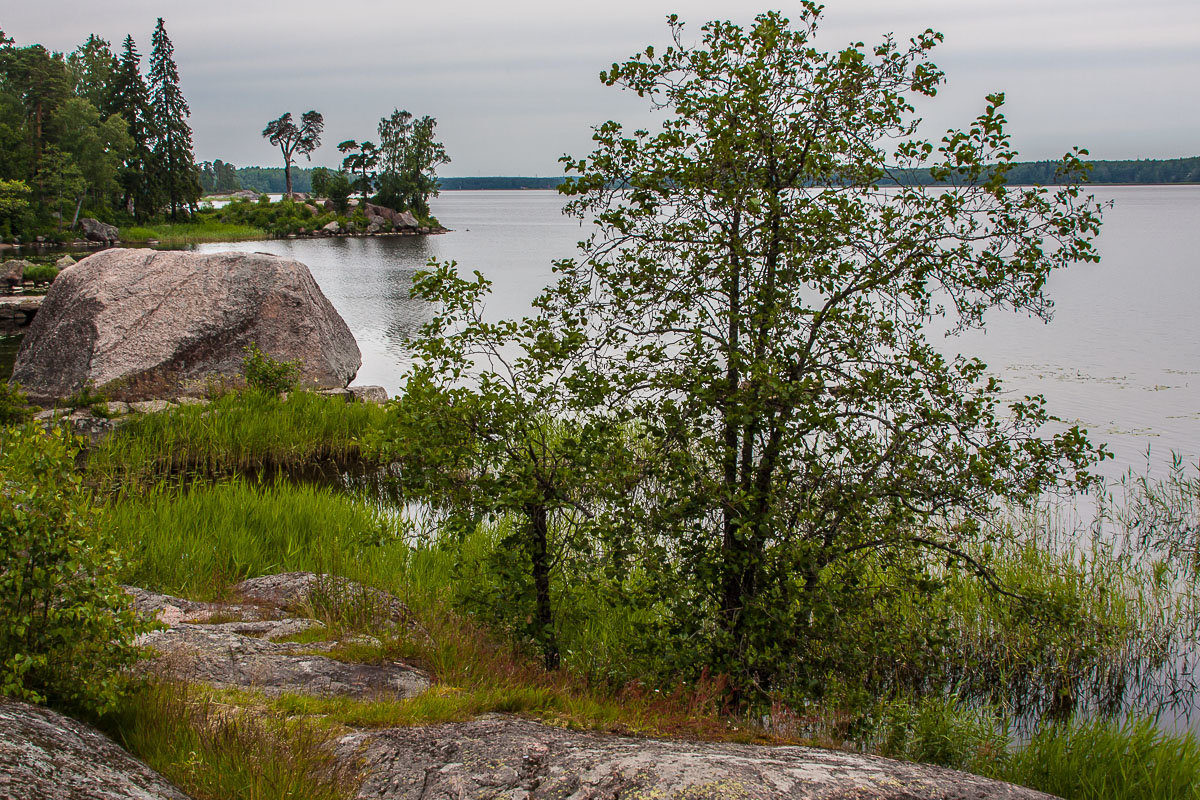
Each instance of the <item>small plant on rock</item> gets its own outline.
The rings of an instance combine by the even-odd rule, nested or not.
[[[261,350],[253,341],[251,344],[244,348],[243,371],[248,386],[269,393],[278,394],[294,390],[298,384],[300,373],[300,361],[289,361],[277,360]]]

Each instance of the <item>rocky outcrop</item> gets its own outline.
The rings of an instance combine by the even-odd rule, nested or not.
[[[252,578],[232,588],[240,603],[204,603],[128,588],[138,612],[156,619],[168,627],[142,636],[138,641],[154,654],[140,668],[176,680],[200,682],[216,687],[253,689],[268,695],[287,693],[357,697],[412,697],[430,688],[430,678],[425,673],[399,661],[366,664],[345,662],[328,656],[341,644],[334,639],[305,643],[278,641],[324,625],[302,614],[322,611],[337,614],[356,613],[384,628],[411,621],[411,613],[397,598],[383,591],[348,580],[307,572],[294,572]]]
[[[803,747],[782,747],[652,740],[569,731],[524,720],[497,716],[461,723],[354,733],[340,738],[337,751],[343,759],[358,759],[366,778],[357,797],[361,800],[411,800],[446,797],[466,799],[501,798],[528,800],[559,798],[596,799],[605,798],[685,800],[1053,800],[1049,795],[951,770],[850,753]]]
[[[88,241],[112,244],[119,241],[119,231],[117,227],[94,219],[84,217],[79,222],[85,237]]]
[[[202,394],[211,376],[236,379],[241,373],[246,347],[252,343],[276,359],[299,361],[301,383],[310,389],[347,386],[361,364],[361,354],[348,327],[319,289],[305,264],[265,254],[163,252],[113,249],[91,255],[56,278],[23,342],[12,374],[36,403],[69,396],[90,383],[104,388],[112,399],[133,400]]]
[[[56,262],[56,266],[60,271],[76,264],[78,262],[71,255],[67,254],[59,258]]]
[[[430,687],[430,678],[424,673],[399,661],[380,664],[347,663],[322,654],[335,648],[336,642],[305,643],[279,642],[270,639],[287,637],[320,625],[317,621],[293,619],[258,623],[236,622],[207,625],[180,624],[142,636],[138,643],[151,649],[155,657],[140,663],[143,669],[169,675],[172,679],[203,683],[219,688],[253,689],[269,696],[286,693],[363,698],[388,697],[402,698],[416,696]]]
[[[18,800],[189,800],[182,792],[96,730],[49,710],[19,702],[0,700],[0,798]]]

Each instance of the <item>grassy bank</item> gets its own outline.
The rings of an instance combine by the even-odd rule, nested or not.
[[[413,624],[390,627],[359,603],[317,602],[303,612],[325,624],[292,638],[301,645],[337,640],[331,658],[360,663],[409,662],[429,672],[434,688],[412,699],[331,699],[151,683],[127,695],[102,724],[130,749],[198,798],[348,797],[355,778],[328,757],[327,741],[354,729],[460,721],[488,713],[517,714],[557,726],[640,735],[743,742],[816,744],[951,766],[1084,800],[1145,797],[1198,800],[1200,754],[1194,737],[1165,735],[1147,717],[1170,688],[1160,673],[1177,649],[1182,610],[1170,603],[1172,584],[1153,562],[1142,563],[1096,540],[1075,546],[1045,512],[1013,512],[1001,521],[1005,535],[990,542],[996,577],[1017,596],[997,594],[972,576],[916,554],[860,561],[852,589],[871,599],[822,627],[822,654],[829,666],[819,687],[773,686],[769,708],[731,706],[722,676],[680,673],[656,593],[636,569],[615,575],[605,553],[571,548],[555,563],[552,586],[562,669],[545,670],[530,622],[536,599],[514,516],[481,515],[468,525],[451,526],[426,506],[389,500],[367,476],[376,456],[368,445],[394,424],[399,410],[299,392],[285,398],[248,391],[135,419],[89,449],[81,465],[93,493],[102,541],[117,554],[117,581],[196,600],[222,599],[242,579],[293,570],[338,574],[393,594],[409,606]],[[1200,494],[1188,483],[1170,504],[1181,506]],[[1145,712],[1123,723],[1122,704]],[[914,571],[927,582],[914,590],[907,576]],[[1063,697],[1071,698],[1080,716],[1064,711]]]
[[[121,229],[121,240],[126,243],[144,243],[155,242],[164,246],[180,246],[211,242],[238,241],[267,239],[272,237],[265,230],[249,225],[222,222],[218,220],[202,219],[191,222],[161,223],[143,226],[133,226]]]

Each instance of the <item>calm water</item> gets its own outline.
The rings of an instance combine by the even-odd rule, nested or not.
[[[1057,305],[1052,323],[997,312],[988,318],[988,331],[945,340],[943,349],[981,356],[1016,394],[1043,392],[1057,415],[1085,425],[1096,439],[1107,442],[1118,458],[1105,470],[1114,474],[1145,465],[1147,447],[1158,464],[1174,449],[1194,464],[1200,455],[1200,332],[1195,310],[1200,293],[1200,187],[1097,187],[1097,195],[1117,203],[1105,218],[1099,245],[1103,260],[1097,265],[1079,265],[1052,278],[1048,288]],[[381,384],[394,393],[409,359],[405,342],[428,319],[429,309],[407,297],[413,274],[431,258],[456,260],[467,270],[479,269],[495,284],[487,315],[494,318],[525,313],[530,301],[551,278],[551,260],[574,255],[574,244],[589,231],[559,213],[563,199],[552,191],[486,192],[448,192],[433,201],[433,211],[452,233],[427,237],[265,241],[201,246],[201,251],[236,250],[271,252],[308,263],[320,285],[358,338],[364,362],[356,383]]]

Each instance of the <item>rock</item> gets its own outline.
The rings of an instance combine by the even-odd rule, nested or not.
[[[310,215],[315,215],[318,213],[318,209],[311,203],[305,203],[303,207]]]
[[[322,231],[329,234],[335,234],[341,232],[341,227],[338,221],[335,220],[328,223],[321,228]]]
[[[375,234],[381,232],[383,228],[381,224],[375,223],[370,223],[367,228],[367,233],[371,234]]]
[[[359,763],[366,777],[357,796],[361,800],[417,800],[428,797],[533,799],[538,798],[660,798],[664,800],[1029,800],[1053,800],[1050,795],[952,770],[850,753],[805,747],[783,747],[653,740],[570,731],[520,719],[487,716],[470,722],[352,733],[337,740],[338,758]]]
[[[128,404],[128,406],[133,413],[146,414],[160,413],[176,406],[168,400],[146,400],[144,401],[135,401]]]
[[[412,697],[428,689],[431,681],[426,674],[401,662],[378,664],[349,663],[332,659],[313,650],[330,649],[331,645],[276,642],[236,631],[249,622],[208,626],[182,623],[165,630],[139,636],[138,645],[151,647],[156,656],[142,663],[145,670],[169,674],[170,678],[202,682],[216,687],[253,689],[271,696],[286,693],[364,698],[383,696]],[[291,619],[290,632],[286,633],[276,624],[275,635],[284,636],[319,624],[309,620],[304,628]]]
[[[255,604],[242,605],[193,601],[147,591],[139,588],[126,586],[122,589],[132,597],[135,609],[143,616],[151,616],[168,626],[184,623],[205,623],[215,618],[254,622],[266,620],[280,620],[282,616],[279,610]]]
[[[309,612],[316,608],[351,608],[360,613],[399,622],[409,623],[413,615],[402,602],[389,593],[341,577],[304,572],[288,572],[249,579],[232,587],[232,593],[244,601],[292,612]]]
[[[322,390],[317,393],[323,396],[336,397],[341,397],[347,400],[353,399],[353,396],[349,388],[337,388],[333,389]]]
[[[110,416],[123,416],[132,412],[132,407],[127,403],[119,401],[108,401],[104,404],[105,408]]]
[[[176,398],[175,402],[179,405],[184,406],[205,406],[210,404],[210,401],[206,398],[184,396],[182,397]]]
[[[0,798],[31,800],[186,800],[186,795],[140,761],[131,756],[105,736],[88,726],[46,709],[15,701],[0,700]]]
[[[119,231],[116,227],[91,218],[83,217],[80,221],[86,240],[111,244],[119,241]]]
[[[10,291],[22,284],[25,269],[31,266],[30,262],[20,259],[11,259],[0,264],[0,284],[2,284]]]
[[[389,398],[386,390],[381,386],[370,385],[372,386],[352,386],[347,388],[349,393],[355,400],[368,403],[383,404],[387,402]]]
[[[113,399],[132,400],[202,394],[210,375],[237,379],[241,374],[245,348],[252,342],[276,359],[301,362],[300,382],[310,388],[345,387],[361,365],[361,354],[348,327],[319,289],[306,266],[296,261],[259,253],[194,253],[110,248],[90,256],[64,272],[54,281],[23,341],[12,375],[35,401],[69,396],[90,382],[106,390]]]
[[[60,271],[71,267],[78,262],[70,255],[64,255],[56,261],[56,266]]]
[[[397,214],[393,223],[398,227],[409,228],[419,228],[419,222],[411,212],[406,211]]]

